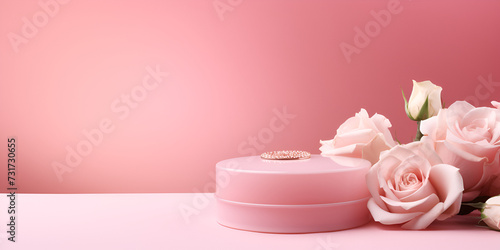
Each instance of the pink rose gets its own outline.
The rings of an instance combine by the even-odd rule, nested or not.
[[[333,140],[319,141],[322,145],[320,148],[323,156],[345,156],[365,159],[374,164],[378,161],[380,152],[387,150],[396,145],[389,130],[391,124],[389,120],[382,115],[376,114],[370,118],[366,110],[361,108],[361,111],[354,116],[345,121],[337,130],[337,133]]]
[[[489,182],[483,189],[483,194],[487,196],[495,196],[500,195],[500,167],[497,168],[497,172],[496,174],[492,174],[494,175]],[[500,109],[500,102],[492,101],[491,104],[498,109]]]
[[[486,194],[490,193],[489,187],[495,186],[494,179],[500,180],[500,178],[494,177],[499,174],[500,167],[499,163],[500,141],[500,109],[483,107],[476,108],[470,104],[464,101],[457,101],[447,109],[443,109],[439,112],[438,116],[430,118],[421,122],[421,128],[422,133],[433,141],[434,148],[442,159],[444,163],[452,165],[459,168],[464,182],[464,189],[463,201],[471,201],[482,193]]]
[[[396,146],[390,150],[382,153],[379,161],[369,171],[367,175],[367,185],[372,197],[368,203],[368,207],[374,219],[383,224],[403,224],[401,228],[410,229],[424,229],[435,220],[443,220],[457,214],[460,208],[463,188],[463,183],[458,169],[448,164],[443,164],[440,158],[428,143],[423,141],[419,141],[401,146]]]

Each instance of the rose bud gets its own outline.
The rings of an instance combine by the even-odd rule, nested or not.
[[[430,117],[437,115],[439,111],[442,107],[441,98],[441,94],[442,88],[434,84],[430,81],[417,82],[413,79],[413,89],[410,97],[408,102],[405,101],[405,109],[408,117],[413,120],[417,121],[424,120]]]
[[[491,228],[495,230],[500,230],[500,196],[497,196],[490,198],[486,201],[482,210],[481,216],[483,221]]]

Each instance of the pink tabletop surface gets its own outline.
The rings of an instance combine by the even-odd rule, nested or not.
[[[383,226],[373,222],[359,228],[343,231],[308,234],[266,234],[235,230],[219,225],[215,220],[215,204],[212,192],[184,194],[21,194],[17,196],[17,231],[15,243],[8,241],[6,232],[7,216],[7,200],[5,194],[1,194],[0,205],[0,249],[158,249],[328,249],[476,249],[498,245],[500,241],[500,233],[477,226],[477,219],[472,216],[458,216],[443,222],[435,222],[425,231],[405,231],[396,226]]]

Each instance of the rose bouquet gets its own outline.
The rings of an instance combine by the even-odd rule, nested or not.
[[[419,82],[413,81],[413,90],[407,102],[403,92],[406,113],[409,118],[417,122],[417,132],[415,141],[404,145],[398,145],[393,139],[389,130],[391,123],[387,118],[379,114],[369,117],[368,112],[364,109],[344,122],[338,129],[334,138],[330,140],[320,141],[322,155],[329,156],[341,155],[366,159],[373,164],[366,177],[367,185],[372,197],[368,203],[368,207],[375,221],[385,224],[401,224],[404,229],[424,229],[435,220],[443,220],[460,213],[464,214],[476,208],[481,210],[483,220],[491,229],[500,230],[500,103],[492,101],[493,107],[475,107],[464,101],[457,101],[447,108],[443,107],[441,100],[442,88],[429,81]]]

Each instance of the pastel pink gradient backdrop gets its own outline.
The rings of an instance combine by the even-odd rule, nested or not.
[[[379,113],[391,119],[393,135],[402,142],[410,142],[417,125],[405,116],[401,89],[409,96],[413,80],[430,80],[443,87],[443,99],[446,104],[473,96],[480,83],[477,77],[491,75],[494,81],[500,81],[500,62],[499,1],[431,0],[400,1],[402,11],[392,16],[391,21],[348,63],[339,46],[343,42],[353,44],[355,26],[363,28],[375,18],[369,12],[385,10],[389,1],[300,1],[296,0],[244,1],[224,14],[221,21],[210,0],[83,1],[75,0],[59,5],[59,11],[25,44],[20,44],[16,53],[8,38],[9,33],[21,34],[24,17],[31,20],[37,12],[43,11],[37,1],[14,1],[0,0],[0,118],[0,162],[6,164],[8,136],[16,136],[18,143],[17,184],[21,193],[195,192],[208,191],[217,161],[251,152],[294,148],[319,153],[319,139],[332,139],[339,124],[362,108],[372,114]],[[81,131],[98,128],[101,119],[109,119],[115,127],[72,171],[64,174],[60,183],[53,169],[53,161],[64,162],[67,146],[72,147],[85,139]],[[147,74],[146,66],[157,66],[170,74],[122,121],[110,107],[115,100],[139,84]],[[284,109],[296,116],[257,149],[241,143],[265,130],[276,115],[273,109]],[[480,105],[488,105],[491,100],[500,98],[495,88],[487,98],[477,98]],[[2,166],[0,181],[5,184],[7,170]]]

